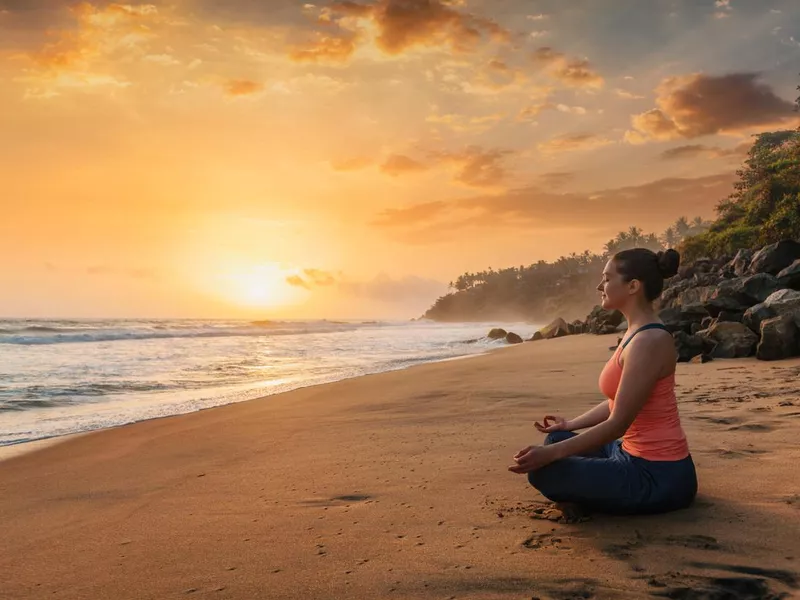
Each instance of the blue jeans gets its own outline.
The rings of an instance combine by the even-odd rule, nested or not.
[[[617,440],[585,456],[572,456],[552,463],[528,474],[529,483],[551,501],[576,503],[587,509],[605,513],[628,514],[647,514],[667,512],[688,507],[695,498],[697,491],[697,480],[695,468],[691,455],[684,459],[676,461],[651,461],[630,455],[621,448],[621,441]],[[544,445],[556,443],[577,435],[573,432],[556,432],[548,435]]]

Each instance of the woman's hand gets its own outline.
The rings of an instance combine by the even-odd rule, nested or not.
[[[508,470],[515,473],[522,474],[539,469],[551,463],[556,459],[551,446],[528,446],[517,453],[514,457],[515,464],[508,467]]]
[[[562,417],[549,415],[544,417],[544,426],[538,422],[533,423],[537,430],[543,433],[550,433],[560,431],[569,431],[567,420]],[[553,422],[552,424],[548,424],[549,420]]]

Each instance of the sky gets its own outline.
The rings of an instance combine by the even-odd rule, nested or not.
[[[285,0],[180,0],[135,4],[100,1],[0,0],[0,274],[0,317],[410,318],[419,316],[463,272],[528,264],[586,250],[597,251],[617,232],[634,225],[659,234],[679,216],[713,218],[717,202],[727,196],[755,132],[796,127],[799,115],[792,110],[800,74],[800,4],[795,0],[389,0],[304,3]]]

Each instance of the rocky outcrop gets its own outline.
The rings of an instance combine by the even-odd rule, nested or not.
[[[742,323],[732,322],[717,322],[707,329],[698,332],[697,336],[704,340],[714,343],[713,349],[710,353],[713,358],[741,358],[751,356],[754,352],[759,339],[757,335]]]
[[[775,360],[800,355],[800,241],[785,240],[756,250],[741,249],[735,256],[716,259],[702,259],[681,268],[678,274],[666,282],[659,304],[659,317],[673,336],[679,361],[707,362],[713,358],[738,358],[756,355],[761,360]],[[543,339],[583,333],[614,334],[625,330],[627,326],[621,313],[604,309],[599,305],[594,307],[584,322],[576,321],[568,324],[562,319],[558,319],[534,335],[533,339]]]

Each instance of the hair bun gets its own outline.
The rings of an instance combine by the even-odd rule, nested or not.
[[[677,274],[680,261],[680,256],[678,252],[673,249],[669,249],[665,251],[659,251],[656,255],[659,270],[664,279],[671,278]]]

